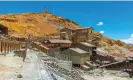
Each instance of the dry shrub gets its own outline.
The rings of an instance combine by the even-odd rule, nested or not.
[[[24,77],[20,74],[16,77],[18,78],[22,78]]]

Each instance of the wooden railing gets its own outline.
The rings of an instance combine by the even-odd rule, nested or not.
[[[5,55],[10,52],[13,51],[20,50],[21,48],[23,43],[16,41],[4,40],[0,40],[0,55]]]

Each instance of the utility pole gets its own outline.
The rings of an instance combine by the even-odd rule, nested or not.
[[[44,8],[44,12],[47,12],[47,8],[45,6]]]

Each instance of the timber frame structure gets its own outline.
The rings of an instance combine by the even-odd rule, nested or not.
[[[0,40],[0,55],[5,55],[10,52],[13,51],[22,49],[21,48],[23,43],[16,41],[2,40]]]

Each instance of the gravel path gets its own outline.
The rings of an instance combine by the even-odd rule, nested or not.
[[[0,56],[0,80],[41,80],[41,70],[39,66],[37,58],[34,53],[31,53],[28,51],[27,57],[24,63],[22,60],[22,58],[15,56],[15,58],[13,53],[10,53],[5,56],[1,55]],[[20,78],[17,78],[17,75],[20,74],[24,77]]]

